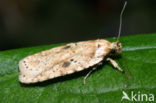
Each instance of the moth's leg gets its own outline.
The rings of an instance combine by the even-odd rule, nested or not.
[[[118,65],[116,61],[110,58],[105,59],[108,61],[110,61],[111,64],[121,72],[123,72],[124,74],[125,71],[121,69]]]
[[[87,74],[84,78],[83,82],[85,85],[87,77],[98,67],[93,67]]]

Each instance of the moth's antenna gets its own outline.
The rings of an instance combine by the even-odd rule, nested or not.
[[[119,40],[121,32],[122,20],[122,16],[124,11],[127,4],[127,1],[125,1],[125,2],[120,15],[120,19],[119,30],[118,34],[117,41]]]

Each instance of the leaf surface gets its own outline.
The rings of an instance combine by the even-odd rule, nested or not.
[[[113,68],[108,62],[104,62],[102,66],[101,66],[87,78],[86,85],[83,85],[83,79],[89,70],[89,69],[81,72],[75,73],[71,75],[61,77],[44,82],[31,85],[24,85],[19,83],[18,78],[19,73],[18,62],[23,58],[29,55],[48,49],[62,45],[62,44],[43,46],[33,47],[4,51],[0,52],[0,102],[3,103],[57,103],[61,102],[66,103],[120,103],[123,95],[122,93],[123,89],[131,98],[131,92],[133,91],[137,94],[145,93],[149,96],[148,94],[152,94],[156,95],[156,38],[156,34],[144,34],[140,35],[120,37],[120,41],[123,46],[123,52],[121,57],[113,57],[118,63],[127,73],[126,76]],[[128,77],[131,71],[132,75],[130,79]],[[121,101],[129,103],[131,101],[125,100]],[[108,40],[113,41],[110,37]],[[123,86],[126,84],[128,87]],[[145,102],[145,98],[144,99]]]

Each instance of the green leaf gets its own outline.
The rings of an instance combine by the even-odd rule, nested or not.
[[[19,83],[18,78],[19,73],[18,64],[19,60],[27,56],[38,52],[44,50],[54,47],[62,45],[63,44],[55,45],[43,46],[27,48],[12,50],[0,52],[0,102],[3,103],[56,103],[60,102],[67,103],[120,103],[123,95],[122,93],[123,89],[131,98],[131,92],[133,91],[138,95],[143,93],[148,95],[152,94],[156,95],[156,34],[146,34],[142,35],[129,36],[121,37],[120,40],[123,46],[123,52],[121,57],[114,57],[118,64],[128,73],[125,75],[116,70],[107,62],[106,62],[101,66],[87,78],[86,85],[83,85],[83,79],[86,74],[89,70],[87,70],[70,75],[61,77],[44,82],[31,85],[24,85]],[[126,77],[129,75],[128,67],[134,77],[129,79]],[[127,100],[122,101],[123,102],[131,102]],[[128,83],[128,87],[123,86]],[[113,39],[109,39],[107,40],[113,41]],[[143,98],[145,102],[146,98]]]

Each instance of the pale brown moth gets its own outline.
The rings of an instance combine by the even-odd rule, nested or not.
[[[121,12],[120,17],[120,21],[119,32],[118,36],[117,41],[112,43],[106,40],[101,39],[95,40],[84,41],[75,43],[71,43],[66,45],[54,48],[47,50],[41,52],[27,57],[23,59],[19,62],[19,71],[20,69],[19,81],[22,83],[27,83],[25,84],[40,82],[54,78],[65,75],[74,73],[83,70],[101,63],[102,61],[103,60],[110,61],[111,64],[120,71],[124,72],[113,59],[112,59],[108,56],[111,54],[121,53],[122,51],[122,47],[120,41],[119,43],[120,32],[121,34],[122,15],[124,10],[126,6],[127,2],[126,1]],[[92,68],[89,72],[85,77],[84,80],[84,85],[86,80],[86,79],[92,71],[96,69],[97,68]]]

